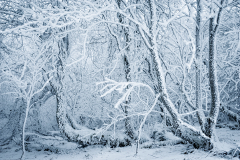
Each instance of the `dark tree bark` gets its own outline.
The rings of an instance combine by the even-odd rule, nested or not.
[[[122,32],[123,30],[124,41],[123,43],[125,48],[126,53],[124,53],[123,58],[124,67],[125,77],[126,81],[129,82],[131,81],[131,77],[130,72],[131,71],[130,64],[128,58],[129,53],[130,55],[130,47],[128,46],[131,40],[130,40],[129,36],[129,32],[128,28],[124,27],[121,27]],[[133,130],[131,124],[131,119],[132,118],[128,117],[128,113],[129,105],[131,101],[131,95],[129,95],[128,100],[125,101],[124,107],[125,117],[126,115],[125,122],[125,128],[127,136],[132,140],[135,138]],[[118,19],[121,24],[124,24],[124,18],[122,14],[118,13]],[[121,0],[117,0],[118,7],[121,8]],[[120,43],[119,46],[121,45]],[[128,87],[127,88],[128,90]]]
[[[209,137],[211,138],[213,136],[213,132],[215,128],[215,124],[216,125],[219,112],[220,104],[220,98],[218,88],[217,76],[216,63],[216,36],[218,27],[220,23],[220,19],[221,13],[223,8],[222,7],[224,0],[221,0],[221,5],[219,9],[216,22],[215,26],[214,24],[214,17],[210,18],[209,23],[209,81],[210,89],[211,95],[210,93],[211,99],[211,107],[209,115],[206,120],[205,127],[205,134]]]

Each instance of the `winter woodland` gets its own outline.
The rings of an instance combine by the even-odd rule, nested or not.
[[[124,159],[128,160],[151,159],[238,159],[240,155],[240,27],[240,0],[234,0],[0,0],[0,159],[4,160],[17,159],[92,159],[99,160]]]

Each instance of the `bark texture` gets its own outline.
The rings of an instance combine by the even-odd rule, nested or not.
[[[53,87],[54,87],[56,92],[57,106],[57,115],[56,113],[57,118],[57,122],[59,126],[60,131],[70,140],[73,141],[77,141],[79,134],[75,132],[75,131],[72,127],[68,122],[67,115],[66,107],[67,107],[65,102],[64,99],[64,88],[63,84],[65,72],[64,74],[64,62],[68,56],[69,52],[69,40],[68,35],[67,35],[58,42],[59,53],[58,54],[57,68],[56,79],[55,77],[56,82],[53,84],[52,82]]]
[[[210,89],[211,103],[211,107],[209,115],[206,120],[205,127],[205,134],[209,137],[211,138],[212,137],[214,133],[215,125],[216,125],[219,112],[220,104],[220,98],[218,88],[217,76],[216,63],[216,40],[215,42],[217,30],[220,22],[220,18],[222,10],[222,7],[224,0],[221,0],[221,6],[219,9],[216,21],[216,23],[214,26],[214,17],[210,18],[209,23],[209,81]]]

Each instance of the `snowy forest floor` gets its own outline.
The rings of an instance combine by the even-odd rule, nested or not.
[[[233,157],[232,155],[234,151],[237,151],[235,154],[238,155],[239,153],[237,149],[240,145],[240,130],[231,130],[228,128],[220,128],[215,130],[217,135],[218,135],[219,141],[216,146],[212,151],[208,152],[204,151],[200,149],[193,149],[190,144],[183,144],[163,146],[155,148],[140,148],[145,145],[141,143],[138,155],[135,157],[136,145],[125,147],[109,148],[111,147],[97,145],[93,146],[89,146],[84,148],[79,148],[76,143],[68,142],[66,140],[64,145],[62,145],[62,149],[60,152],[40,151],[33,150],[30,152],[26,152],[26,159],[31,160],[35,159],[38,160],[95,160],[158,160],[198,160],[210,160],[233,159],[240,159],[237,157]],[[20,146],[9,144],[9,145],[0,147],[0,160],[15,160],[20,158],[22,152]],[[229,151],[232,150],[232,152]]]

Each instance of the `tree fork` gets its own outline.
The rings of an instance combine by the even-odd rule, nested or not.
[[[173,133],[185,140],[195,145],[196,148],[203,148],[207,145],[211,145],[210,138],[208,137],[200,131],[197,130],[193,127],[187,124],[182,121],[174,106],[174,105],[169,98],[166,88],[166,86],[163,75],[163,70],[161,64],[160,58],[159,58],[156,46],[156,34],[157,36],[156,29],[156,10],[155,1],[153,0],[149,0],[150,14],[150,27],[149,29],[151,37],[149,37],[151,48],[148,49],[151,53],[153,60],[154,66],[156,71],[155,73],[157,78],[158,84],[157,90],[155,90],[156,94],[162,93],[161,94],[160,98],[159,96],[159,101],[162,102],[170,114],[172,118],[173,126]]]

